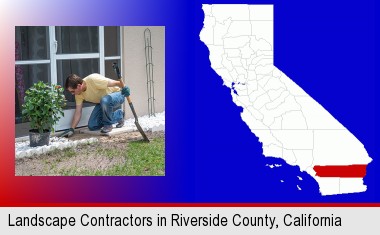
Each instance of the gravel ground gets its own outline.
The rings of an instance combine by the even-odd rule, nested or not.
[[[83,134],[78,133],[69,139],[65,138],[61,138],[55,137],[50,138],[50,145],[43,147],[39,146],[39,147],[29,147],[29,141],[17,142],[15,144],[15,151],[17,156],[20,156],[20,152],[26,152],[29,150],[35,150],[39,148],[43,148],[47,151],[50,151],[50,148],[54,149],[60,146],[66,146],[71,142],[76,140],[80,140],[86,138],[90,138],[94,136],[87,136],[89,135]],[[165,112],[160,113],[156,113],[155,116],[150,117],[147,115],[139,117],[139,122],[141,126],[145,132],[153,128],[160,126],[165,125]],[[132,130],[137,131],[137,129],[134,123],[135,119],[131,118],[125,120],[125,124],[123,128],[124,128],[130,131]],[[28,157],[31,154],[27,154]]]

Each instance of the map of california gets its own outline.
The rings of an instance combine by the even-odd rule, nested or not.
[[[210,53],[209,58],[213,69],[223,80],[223,84],[231,89],[232,100],[238,106],[243,108],[241,118],[258,138],[262,145],[264,156],[269,157],[281,158],[290,165],[297,166],[317,181],[321,195],[328,195],[363,192],[367,189],[362,180],[366,174],[366,167],[372,161],[362,143],[321,105],[311,97],[273,64],[274,52],[273,27],[273,5],[227,5],[203,5],[204,17],[204,26],[200,34],[200,39],[208,48]]]

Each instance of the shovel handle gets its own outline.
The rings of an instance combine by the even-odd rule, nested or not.
[[[123,88],[125,86],[123,81],[121,77],[119,80],[121,88]]]
[[[120,83],[121,88],[123,88],[125,85],[122,79],[121,75],[120,70],[117,63],[113,63],[113,64],[112,66],[117,76]]]
[[[133,103],[132,102],[130,96],[126,97],[129,104]]]
[[[117,76],[120,83],[120,88],[126,87],[125,86],[125,85],[121,76],[120,70],[117,63],[113,63],[113,65],[112,66]],[[127,97],[128,103],[131,103],[132,102],[129,96]]]
[[[121,79],[121,75],[120,70],[117,63],[113,63],[113,65],[112,66],[119,80]]]

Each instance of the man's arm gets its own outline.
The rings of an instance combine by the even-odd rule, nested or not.
[[[57,136],[60,137],[70,137],[74,134],[74,130],[75,128],[78,124],[81,118],[82,112],[82,105],[84,104],[79,104],[81,105],[76,105],[76,107],[74,115],[72,121],[71,128],[68,129],[59,135]]]
[[[110,79],[107,85],[109,87],[120,86],[118,87],[122,88],[121,92],[125,97],[129,97],[130,95],[130,88],[126,86],[123,87],[123,83],[121,81],[117,81],[113,80]]]
[[[78,124],[81,118],[82,113],[82,109],[83,103],[81,104],[77,104],[76,107],[74,115],[72,120],[71,127],[71,128],[75,129],[75,128]]]
[[[121,82],[119,81],[114,80],[110,79],[109,80],[107,86],[108,87],[112,87],[117,86],[121,88],[123,88]]]

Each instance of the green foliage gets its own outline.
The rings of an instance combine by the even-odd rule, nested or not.
[[[61,86],[55,85],[50,85],[43,82],[39,81],[26,91],[26,95],[22,107],[22,112],[23,118],[30,121],[30,125],[31,129],[37,129],[39,133],[43,133],[45,129],[46,130],[54,131],[54,126],[64,114],[63,109],[66,103],[65,102],[64,90]]]

